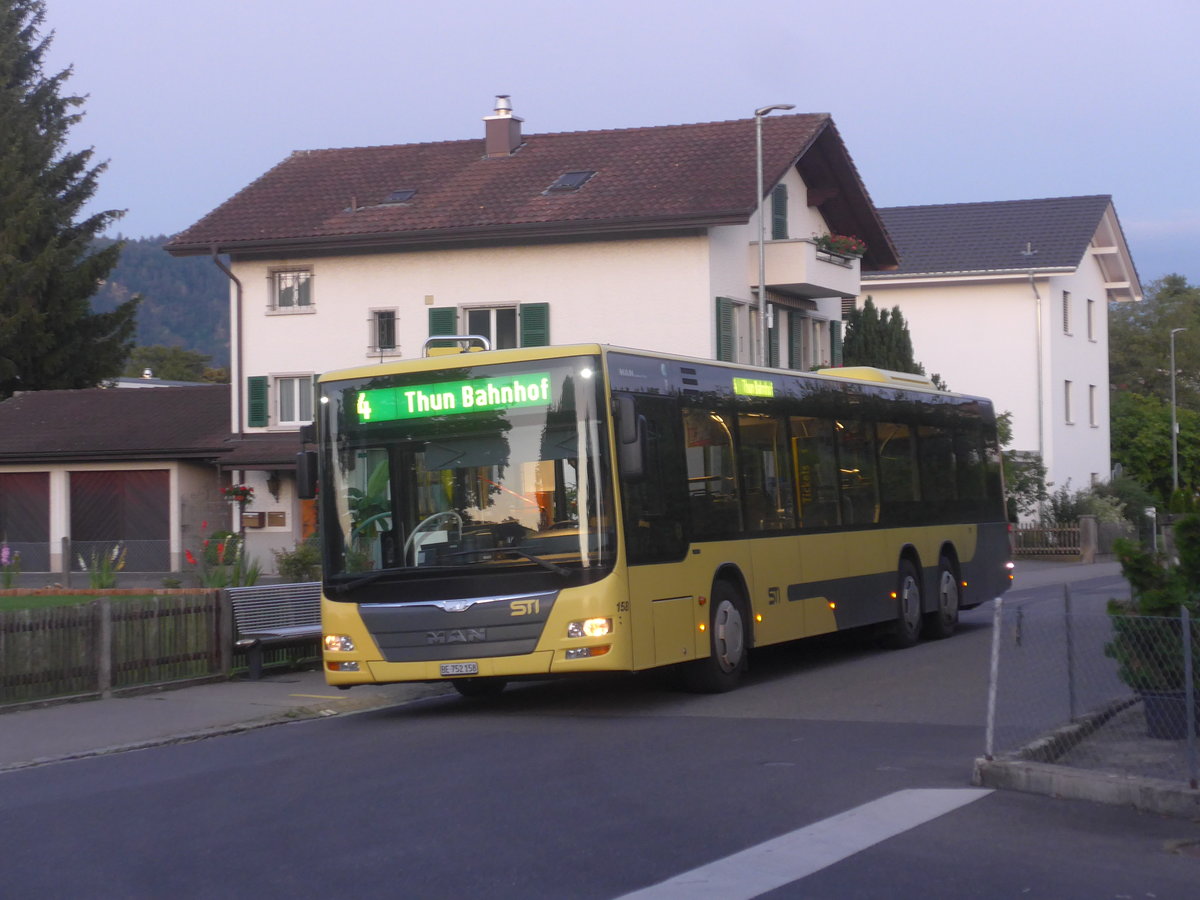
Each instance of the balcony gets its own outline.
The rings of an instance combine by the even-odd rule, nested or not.
[[[810,299],[830,297],[852,298],[860,293],[860,259],[826,252],[818,249],[810,239],[767,241],[764,245],[766,286],[768,290]],[[758,281],[758,243],[753,241],[748,248],[748,283],[756,288]]]

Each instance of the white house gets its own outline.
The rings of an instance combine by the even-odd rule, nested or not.
[[[1013,412],[1013,450],[1041,455],[1054,488],[1080,489],[1110,477],[1110,449],[1107,306],[1111,301],[1141,301],[1143,292],[1110,196],[1105,195],[1013,201],[888,208],[878,210],[902,258],[897,270],[864,273],[862,290],[880,308],[899,307],[909,326],[915,355],[928,372],[940,374],[952,390],[991,397],[999,410]]]
[[[710,358],[757,361],[759,248],[756,120],[566,133],[526,134],[504,96],[475,139],[295,153],[171,241],[166,248],[175,255],[227,256],[231,286],[233,429],[239,434],[293,432],[312,417],[312,375],[375,360],[419,356],[431,334],[484,334],[498,347],[596,341]],[[860,272],[895,268],[897,256],[829,115],[768,115],[762,118],[766,240],[763,247],[771,364],[804,369],[838,362],[842,302],[858,294]],[[253,533],[251,551],[290,543],[302,509],[286,483],[277,504],[286,524]],[[813,238],[830,233],[858,235],[868,246],[861,259],[820,253]],[[253,484],[291,466],[288,458],[258,461],[239,476]]]

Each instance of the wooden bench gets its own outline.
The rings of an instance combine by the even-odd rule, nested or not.
[[[226,588],[233,615],[235,649],[246,651],[250,679],[257,680],[262,676],[264,651],[267,647],[294,646],[320,640],[321,633],[320,610],[321,586],[319,582]]]

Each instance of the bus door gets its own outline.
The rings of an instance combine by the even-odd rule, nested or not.
[[[622,498],[624,538],[633,631],[633,661],[635,669],[692,659],[695,655],[695,589],[683,570],[688,566],[689,522],[687,479],[680,412],[675,399],[655,396],[622,395],[623,414],[636,416],[641,444],[641,472],[633,473],[622,467],[619,473]]]

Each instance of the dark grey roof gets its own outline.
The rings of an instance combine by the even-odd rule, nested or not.
[[[164,387],[140,390],[100,389],[32,391],[15,395],[0,404],[0,461],[45,462],[72,460],[207,458],[222,456],[230,449],[230,387],[226,385],[206,385],[187,387]]]
[[[898,276],[1039,269],[1077,269],[1112,200],[1109,194],[1043,199],[882,208],[878,211],[900,254],[900,268],[874,277],[893,278]],[[1035,251],[1031,257],[1022,254],[1028,247]]]

